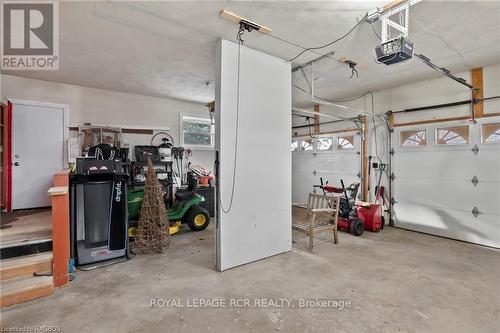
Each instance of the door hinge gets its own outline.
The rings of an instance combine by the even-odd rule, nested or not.
[[[361,178],[361,174],[359,171],[357,174],[358,179],[359,178]]]
[[[391,154],[389,155],[394,155],[395,153],[394,148],[391,148],[389,152]]]
[[[396,202],[396,201],[393,196],[390,201],[393,206]]]
[[[475,154],[473,155],[477,155],[479,152],[479,148],[476,143],[473,148],[470,150]]]
[[[393,180],[395,179],[395,175],[396,174],[392,173],[390,175],[390,180],[394,181]]]
[[[472,208],[472,213],[475,218],[477,218],[478,215],[481,214],[481,213],[477,207],[475,205],[473,209]]]
[[[475,186],[477,186],[479,181],[478,180],[477,176],[476,177],[475,174],[471,180],[472,184]]]
[[[389,131],[389,133],[394,133],[394,128],[390,128]]]

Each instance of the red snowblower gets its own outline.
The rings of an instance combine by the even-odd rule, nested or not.
[[[377,232],[384,228],[383,207],[379,204],[367,203],[355,200],[359,189],[360,183],[356,182],[352,183],[346,190],[343,180],[341,180],[341,188],[328,185],[328,181],[324,185],[322,177],[320,179],[320,185],[314,185],[315,188],[322,188],[324,195],[343,195],[340,199],[338,218],[338,228],[348,232],[356,236],[362,235],[365,230]],[[379,193],[382,188],[384,187],[379,187]]]

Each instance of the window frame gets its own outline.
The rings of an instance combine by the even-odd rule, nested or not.
[[[334,148],[335,137],[331,136],[319,136],[321,137],[317,137],[315,141],[316,141],[316,151],[319,152],[327,152],[332,151],[336,148]],[[332,140],[331,145],[328,149],[319,149],[319,140],[321,140],[322,139],[328,139]]]
[[[480,142],[481,144],[490,145],[500,144],[500,141],[496,142],[488,142],[484,141],[483,134],[483,128],[485,125],[498,124],[500,125],[500,122],[495,121],[493,122],[489,122],[481,123],[480,130]]]
[[[334,146],[335,148],[333,149],[339,152],[348,151],[346,152],[353,151],[356,149],[355,140],[355,135],[353,134],[346,134],[344,135],[338,135],[334,137],[334,141],[335,141]],[[347,137],[351,137],[352,139],[351,143],[352,147],[348,148],[339,148],[339,139],[344,139]]]
[[[409,148],[409,149],[430,147],[429,146],[429,140],[427,131],[428,133],[428,128],[420,128],[416,129],[410,129],[400,130],[398,133],[398,139],[399,147],[404,149]],[[405,132],[409,132],[410,131],[419,132],[423,131],[425,134],[425,144],[421,145],[420,144],[414,145],[404,145],[401,141],[401,133]]]
[[[442,147],[451,146],[456,147],[463,146],[467,146],[471,145],[471,134],[470,125],[456,125],[454,126],[453,125],[449,126],[435,127],[434,132],[434,143],[436,147]],[[439,141],[439,130],[441,130],[449,128],[457,128],[460,127],[466,127],[467,129],[467,135],[468,133],[467,142],[465,143],[451,143],[441,144],[437,141]]]
[[[215,126],[212,122],[209,116],[199,115],[184,113],[180,113],[180,125],[179,129],[180,145],[185,148],[189,148],[193,150],[215,150]],[[210,145],[185,144],[184,133],[193,133],[195,132],[185,131],[184,128],[184,123],[189,121],[189,118],[191,118],[193,123],[202,123],[210,125]]]
[[[315,152],[316,150],[316,138],[310,138],[308,139],[303,139],[299,140],[299,150],[297,151],[304,152]],[[312,149],[308,150],[305,150],[302,146],[302,142],[308,141],[306,140],[311,140],[311,145]]]

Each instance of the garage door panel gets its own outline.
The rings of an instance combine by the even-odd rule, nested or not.
[[[397,170],[396,176],[404,178],[408,177],[423,178],[439,178],[443,177],[451,179],[463,179],[472,178],[470,170],[470,163],[474,157],[473,152],[461,150],[417,151],[416,149],[412,151],[396,152],[394,166]],[[464,156],[466,160],[464,161]]]
[[[292,155],[293,159],[293,168],[299,170],[312,172],[314,169],[318,172],[330,172],[334,171],[345,172],[352,172],[359,169],[359,163],[357,155],[353,154],[331,153],[319,153],[315,156],[310,153],[302,152],[300,153],[296,153]]]
[[[350,151],[339,151],[319,152],[315,155],[311,152],[297,152],[292,154],[292,203],[305,203],[310,192],[314,191],[313,185],[319,184],[322,177],[325,182],[327,181],[334,186],[341,186],[340,179],[344,180],[346,186],[354,182],[359,182],[357,175],[359,171],[359,157],[356,150]]]
[[[453,180],[433,179],[397,179],[394,185],[394,194],[397,198],[396,202],[417,204],[429,206],[434,206],[466,210],[472,210],[475,205],[483,211],[494,214],[500,214],[500,205],[498,201],[500,196],[500,183],[493,182],[483,183],[474,187],[470,180],[457,181]]]
[[[482,211],[493,214],[499,214],[499,222],[500,220],[500,182],[482,182],[477,186],[472,188],[471,193],[472,198],[471,201],[473,205],[478,207]]]
[[[292,177],[292,203],[306,203],[307,201],[308,194],[314,190],[311,184],[313,184],[313,175],[310,173],[298,172],[294,172]]]
[[[483,181],[496,181],[500,182],[500,146],[496,144],[494,145],[490,145],[486,148],[482,147],[478,148],[480,149],[478,155],[471,159],[470,161],[473,165],[474,175],[476,175],[480,182]]]
[[[461,146],[444,145],[436,146],[431,138],[426,147],[399,147],[395,149],[392,167],[395,177],[393,182],[394,212],[395,225],[410,229],[495,247],[500,247],[500,144],[482,144],[480,137],[481,122],[494,122],[499,121],[494,119],[479,119],[477,125],[470,125],[467,121],[450,123],[438,123],[426,126],[428,133],[433,135],[436,128],[450,126],[469,126],[469,144]],[[480,213],[476,218],[471,212],[475,206]],[[476,146],[479,150],[476,155],[470,150]],[[399,133],[395,133],[393,142],[397,142]],[[471,182],[474,177],[478,178],[476,186]],[[405,131],[405,127],[398,130]]]
[[[357,175],[351,174],[327,173],[319,173],[315,176],[309,173],[295,172],[297,173],[293,173],[293,188],[292,203],[307,203],[308,194],[314,191],[313,185],[316,185],[320,183],[320,177],[322,177],[326,183],[327,179],[331,185],[339,187],[341,186],[340,179],[343,179],[346,186],[354,182],[359,182]],[[318,193],[322,193],[320,189],[316,189]]]
[[[479,214],[477,218],[470,213],[465,213],[459,210],[438,208],[421,206],[422,205],[396,203],[394,206],[394,216],[398,222],[397,226],[408,229],[456,239],[494,247],[500,247],[500,216],[493,214]]]

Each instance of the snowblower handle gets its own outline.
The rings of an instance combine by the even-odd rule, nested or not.
[[[345,190],[345,186],[343,181],[341,178],[341,183],[345,198],[349,207],[349,211],[350,210],[349,197],[348,199],[346,188]]]

